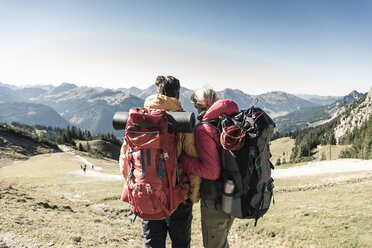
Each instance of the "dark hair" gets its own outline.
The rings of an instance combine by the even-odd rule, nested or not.
[[[158,94],[166,95],[167,96],[172,97],[176,97],[180,90],[180,85],[179,80],[172,76],[165,76],[167,77],[162,76],[158,76],[156,80],[155,84],[157,87]]]

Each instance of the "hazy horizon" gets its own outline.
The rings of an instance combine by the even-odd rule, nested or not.
[[[284,0],[219,2],[215,1],[118,1],[114,0],[106,1],[40,1],[13,0],[0,2],[0,82],[12,85],[58,85],[62,82],[72,83],[79,86],[102,87],[114,89],[134,86],[143,89],[152,85],[157,75],[173,75],[180,79],[182,86],[192,89],[207,85],[219,90],[226,88],[238,89],[248,94],[255,95],[273,91],[281,91],[293,94],[310,94],[326,96],[343,96],[354,90],[365,93],[372,87],[372,34],[370,30],[372,23],[372,1],[348,1],[324,0],[306,1]]]
[[[57,87],[62,85],[63,84],[72,84],[74,83],[69,83],[65,82],[53,85],[51,84],[36,84],[22,85],[8,84],[0,81],[0,86],[1,84],[6,85],[12,87],[16,87],[20,89],[24,88],[43,87]],[[75,85],[78,87],[82,87],[99,88],[110,90],[118,90],[123,89],[136,88],[140,90],[144,90],[154,85],[155,84],[151,84],[144,88],[135,86],[123,87],[115,88],[100,86],[94,86],[82,85],[74,84]],[[290,94],[295,95],[301,98],[307,96],[307,97],[311,96],[328,97],[341,97],[345,96],[349,94],[355,90],[352,90],[343,95],[325,95],[317,94],[297,93],[293,93],[285,91],[280,91],[282,92]],[[261,92],[257,94],[250,93],[238,88],[231,88],[227,87],[223,89],[221,90],[224,90],[225,89],[240,90],[247,94],[255,96],[255,95],[259,95],[267,93],[274,92],[275,91],[271,91]],[[181,85],[182,88],[185,88],[189,90],[196,90],[196,88],[189,88],[185,86]],[[372,85],[369,90],[364,92],[360,91],[357,92],[361,93],[366,93],[370,90],[372,89]],[[216,91],[222,91],[218,90]]]

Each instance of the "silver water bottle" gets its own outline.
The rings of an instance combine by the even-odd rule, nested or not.
[[[222,198],[222,209],[225,213],[230,214],[231,214],[233,205],[233,195],[235,187],[233,180],[227,180],[224,184],[224,192]]]

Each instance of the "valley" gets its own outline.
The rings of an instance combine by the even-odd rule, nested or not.
[[[66,129],[48,128],[44,130],[18,123],[16,127],[3,124],[0,137],[0,211],[5,214],[0,216],[0,247],[142,247],[142,232],[140,219],[130,225],[131,212],[127,204],[120,201],[124,180],[118,169],[119,141],[111,134],[93,136],[90,132],[73,126]],[[370,122],[371,91],[348,104],[343,97],[336,102],[344,101],[345,105],[340,104],[314,107],[314,103],[303,102],[308,110],[302,116],[309,118],[310,108],[337,111],[333,113],[336,117],[322,125],[286,133],[280,133],[271,143],[272,162],[276,167],[272,174],[275,181],[274,195],[275,203],[254,228],[252,220],[236,220],[230,232],[229,241],[231,247],[293,247],[298,248],[317,247],[369,247],[371,242],[372,192],[368,189],[372,187],[372,164],[370,159]],[[37,93],[41,104],[52,104],[68,122],[84,126],[86,122],[93,131],[106,130],[100,123],[111,129],[111,115],[116,111],[142,104],[143,98],[133,97],[130,93],[143,97],[152,94],[153,86],[141,92],[133,88],[116,91],[91,89],[68,84],[59,87],[36,91],[27,91],[27,97]],[[285,115],[286,103],[297,109],[302,107],[297,98],[278,92],[259,96],[259,102],[270,115]],[[202,247],[200,219],[200,202],[193,207],[192,247]],[[241,107],[255,100],[241,91],[228,89],[218,93],[222,98],[235,98]],[[191,91],[183,88],[181,100],[186,101]],[[364,159],[338,159],[346,154],[351,157]],[[50,135],[59,145],[47,139],[45,135]],[[346,135],[335,137],[335,130]],[[274,97],[277,101],[271,102],[275,107],[267,100]],[[36,101],[36,98],[26,98],[27,101]],[[122,138],[123,132],[117,132],[118,137]]]
[[[157,92],[154,84],[142,90],[135,87],[115,89],[85,87],[67,83],[63,83],[58,86],[16,88],[9,85],[0,84],[0,121],[10,123],[14,121],[31,125],[35,123],[47,126],[64,127],[74,125],[83,129],[89,130],[93,133],[102,133],[113,132],[118,136],[122,134],[113,130],[111,123],[114,113],[118,111],[128,111],[131,107],[142,106],[146,97]],[[241,109],[246,109],[257,102],[257,106],[266,111],[277,123],[277,131],[289,131],[305,127],[316,121],[308,118],[316,116],[317,121],[328,120],[330,110],[335,111],[344,105],[339,104],[334,108],[334,103],[320,105],[325,101],[337,101],[337,97],[322,97],[323,101],[316,103],[316,96],[307,100],[289,93],[277,91],[254,95],[243,92],[244,89],[231,89],[227,88],[216,93],[219,98],[233,99]],[[196,112],[190,101],[190,96],[193,90],[181,87],[180,100],[185,111]],[[345,103],[357,98],[361,94],[356,92],[351,96],[344,96],[348,99]],[[296,117],[296,123],[292,123],[292,113],[298,113]],[[301,116],[304,110],[307,117]]]

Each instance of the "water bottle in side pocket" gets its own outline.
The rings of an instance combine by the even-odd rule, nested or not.
[[[222,198],[222,211],[223,211],[228,214],[230,214],[232,211],[233,199],[233,194],[235,189],[235,185],[233,181],[234,180],[227,180],[224,184],[224,190]]]

